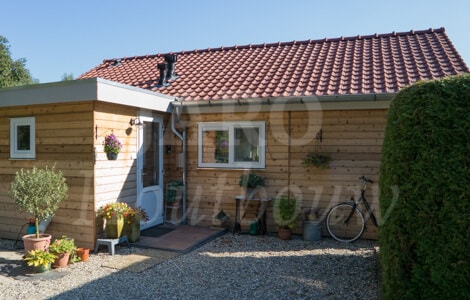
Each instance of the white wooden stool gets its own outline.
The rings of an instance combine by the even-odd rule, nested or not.
[[[97,253],[100,245],[104,245],[108,247],[108,250],[111,255],[114,255],[115,253],[115,245],[125,242],[127,243],[127,247],[130,248],[129,242],[127,236],[123,236],[117,239],[97,239],[96,245],[95,248],[94,253]]]

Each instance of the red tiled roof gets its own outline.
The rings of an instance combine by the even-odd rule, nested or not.
[[[382,93],[396,93],[402,88],[420,80],[434,79],[470,71],[445,33],[444,28],[418,31],[316,40],[297,41],[281,43],[250,45],[177,52],[176,73],[180,78],[170,81],[167,87],[157,87],[159,76],[157,64],[164,62],[164,54],[149,55],[126,58],[104,60],[102,64],[84,74],[80,78],[98,77],[182,98],[186,100],[207,100],[326,95],[340,95]]]

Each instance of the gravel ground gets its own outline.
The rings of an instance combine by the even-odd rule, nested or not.
[[[289,241],[283,241],[274,236],[258,236],[226,234],[189,253],[177,255],[166,259],[160,263],[148,263],[144,269],[133,269],[129,267],[115,268],[111,267],[114,263],[126,261],[127,257],[145,255],[147,249],[135,248],[119,248],[115,257],[105,253],[91,254],[89,261],[70,265],[66,268],[53,270],[46,276],[17,276],[14,269],[23,261],[5,258],[6,249],[13,249],[13,241],[0,240],[0,298],[5,299],[194,299],[364,299],[378,299],[377,266],[377,243],[373,241],[357,241],[352,244],[343,244],[327,238],[314,242],[303,241],[298,236]],[[21,258],[22,253],[16,252],[17,257]]]

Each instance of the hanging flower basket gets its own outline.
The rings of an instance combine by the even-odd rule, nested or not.
[[[120,151],[122,147],[122,144],[114,134],[113,133],[105,136],[104,147],[104,151],[106,152],[108,160],[116,160],[117,156]]]
[[[118,154],[119,153],[107,152],[106,155],[107,155],[107,159],[110,160],[117,160]]]

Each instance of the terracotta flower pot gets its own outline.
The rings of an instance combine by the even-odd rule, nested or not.
[[[290,240],[292,235],[292,231],[289,229],[282,228],[278,228],[278,234],[280,239],[283,240]]]
[[[89,257],[89,249],[87,248],[77,248],[76,250],[76,254],[80,259],[80,261],[84,262],[88,261]]]
[[[70,255],[68,252],[64,252],[64,253],[57,254],[58,258],[55,261],[52,266],[54,268],[62,268],[67,267],[69,261]]]
[[[23,236],[22,239],[24,243],[24,247],[25,253],[27,253],[32,250],[39,249],[46,251],[47,251],[51,242],[51,240],[52,236],[48,234],[40,234],[38,239],[35,234],[29,234]]]

